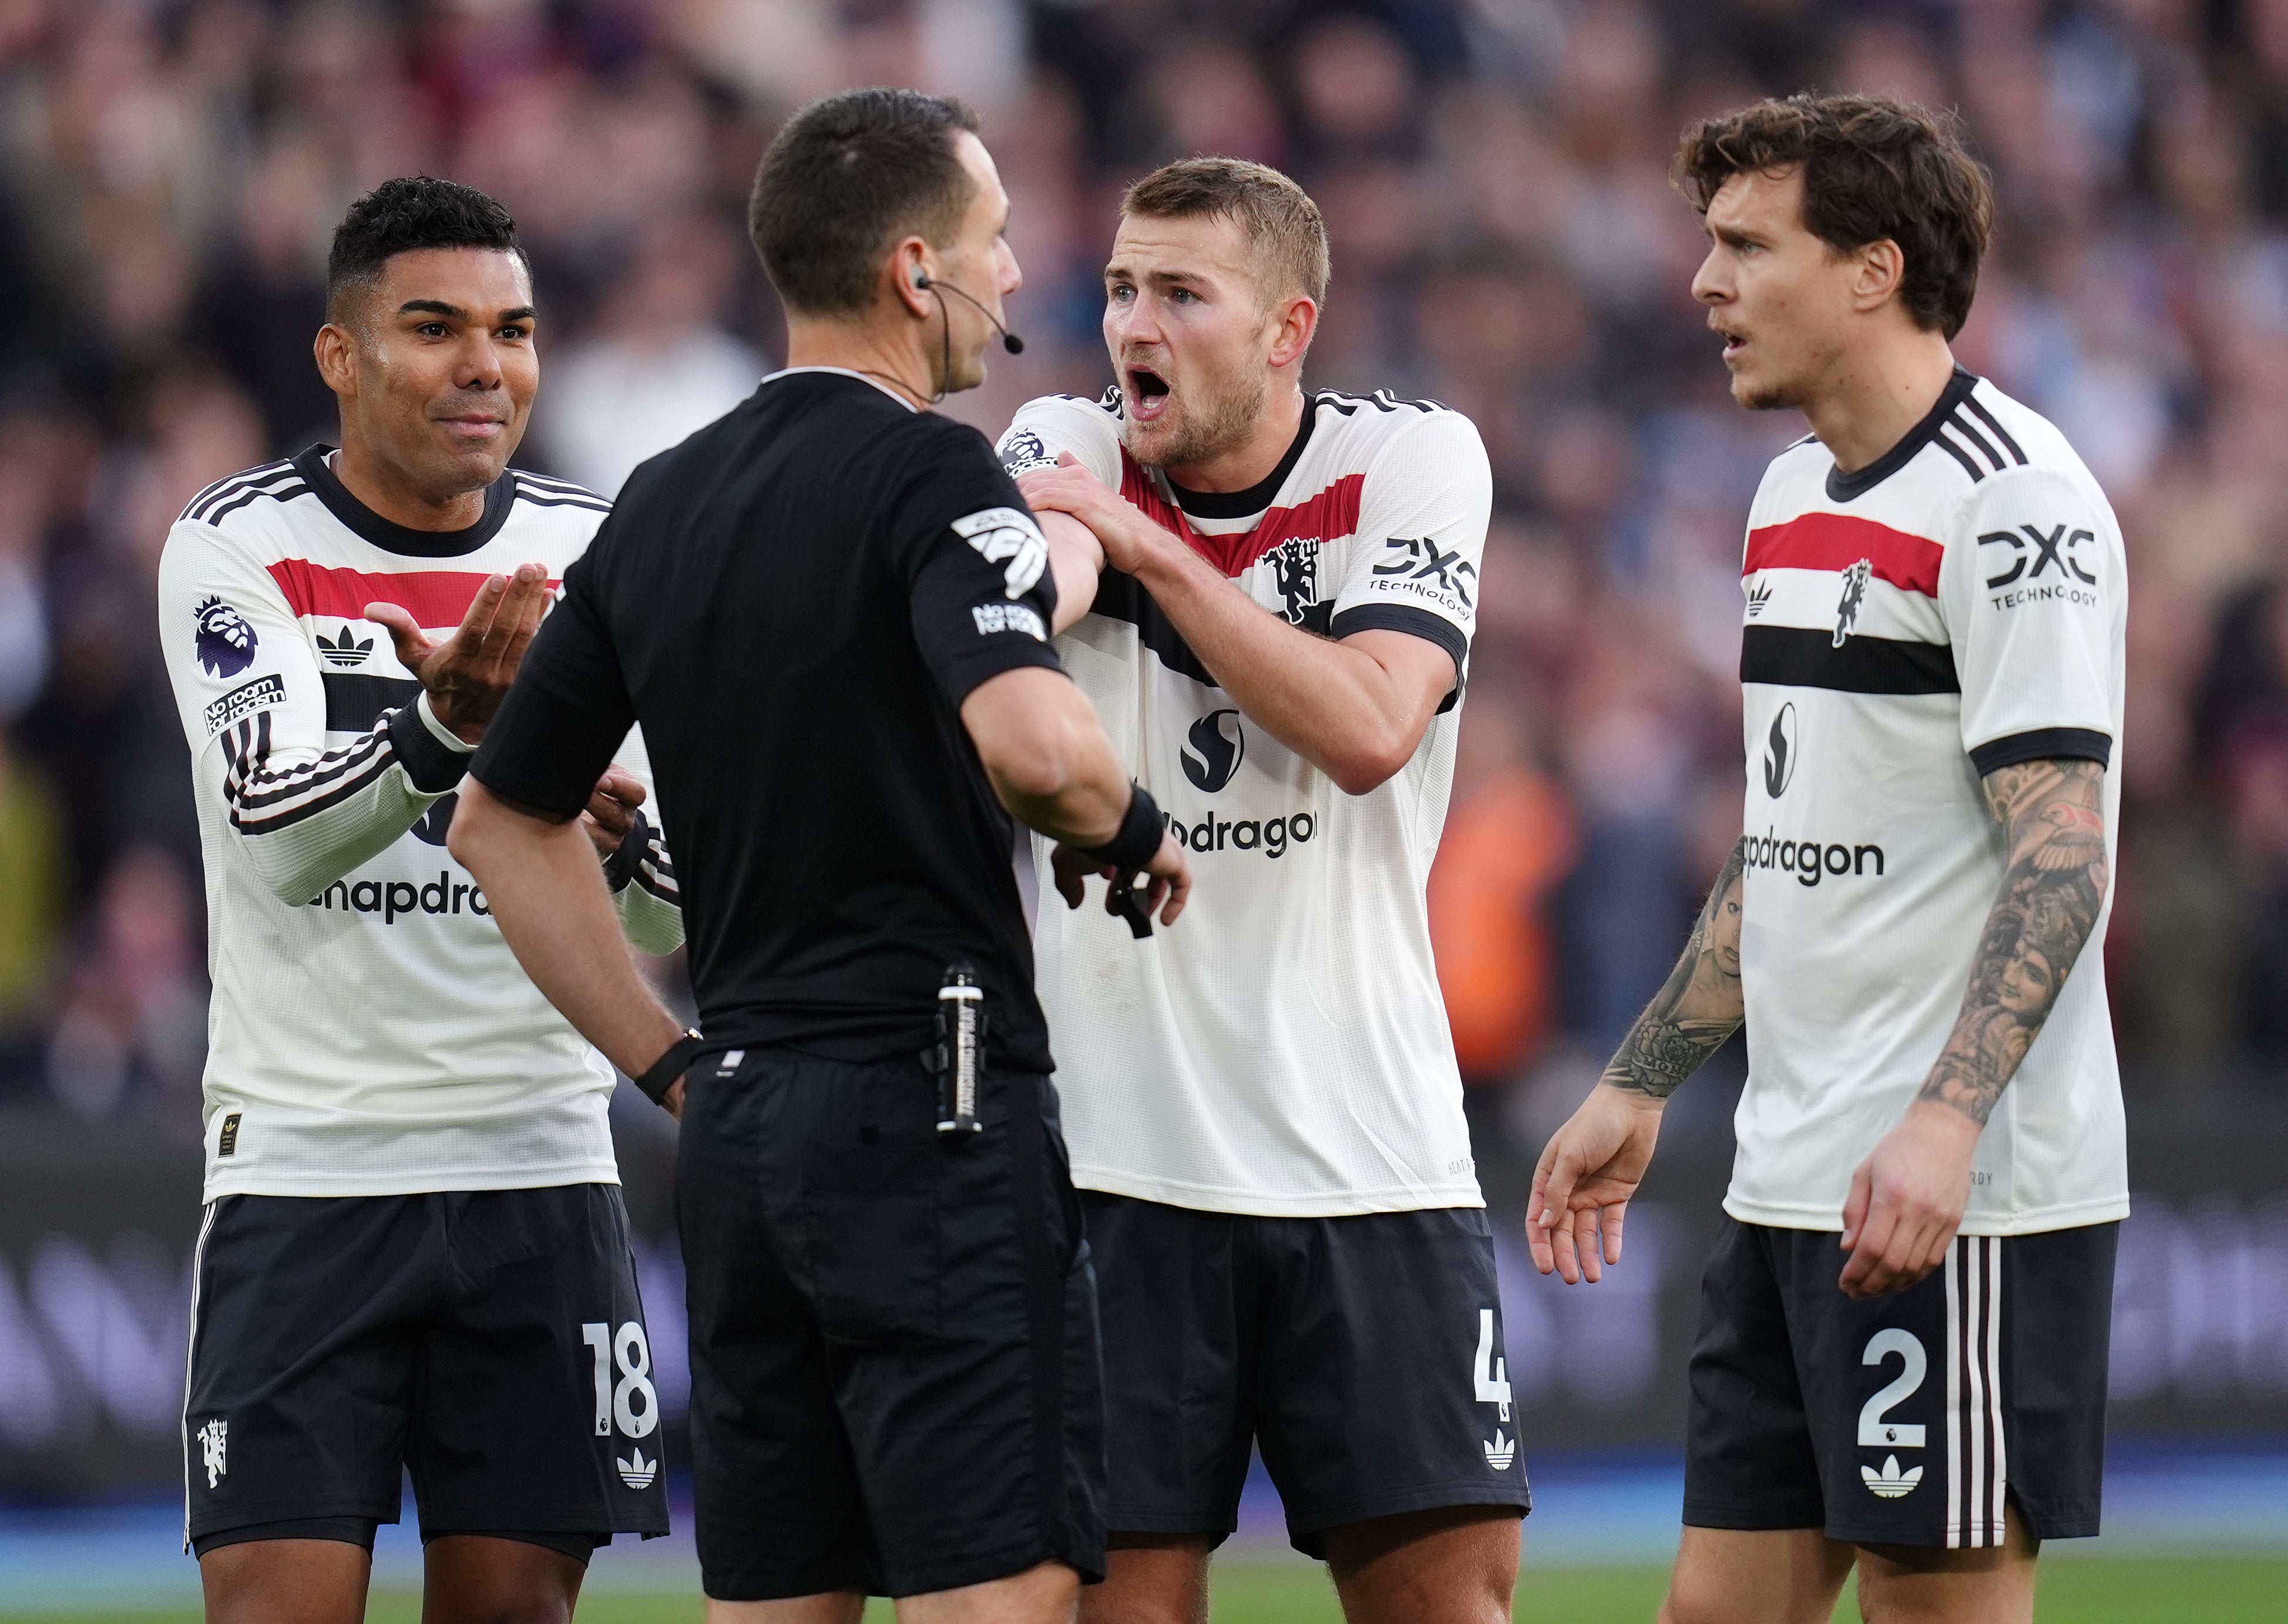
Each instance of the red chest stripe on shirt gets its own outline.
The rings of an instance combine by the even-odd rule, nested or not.
[[[1871,562],[1873,575],[1899,588],[1935,598],[1943,551],[1940,543],[1854,516],[1815,511],[1779,525],[1756,529],[1749,535],[1743,575],[1768,567],[1844,571],[1863,558]]]
[[[1124,452],[1122,495],[1153,520],[1183,538],[1194,551],[1232,579],[1286,540],[1310,537],[1330,542],[1352,535],[1357,527],[1364,476],[1347,474],[1299,505],[1270,508],[1251,530],[1226,535],[1204,535],[1195,530],[1180,510],[1161,495],[1147,472]]]
[[[372,573],[314,565],[302,559],[287,559],[267,566],[296,614],[362,619],[367,604],[385,601],[405,607],[425,630],[457,627],[489,574],[483,572],[439,571]],[[553,591],[560,583],[552,578],[548,586]]]

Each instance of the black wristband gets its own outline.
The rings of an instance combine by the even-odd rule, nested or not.
[[[687,1029],[685,1034],[668,1048],[642,1074],[632,1079],[637,1087],[655,1103],[663,1103],[665,1095],[703,1049],[705,1041],[696,1029]]]
[[[1132,799],[1113,839],[1095,848],[1077,848],[1089,857],[1124,874],[1143,868],[1156,855],[1166,832],[1164,819],[1149,793],[1139,786],[1132,786]]]
[[[608,889],[616,894],[624,890],[634,879],[639,867],[649,848],[649,827],[643,812],[639,809],[634,812],[632,824],[620,844],[603,864]]]

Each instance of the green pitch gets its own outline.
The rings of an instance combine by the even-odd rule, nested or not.
[[[2054,1560],[2045,1566],[2037,1615],[2043,1624],[2277,1624],[2288,1583],[2288,1557],[2220,1557],[2150,1559],[2096,1557]],[[1664,1571],[1647,1568],[1552,1568],[1527,1573],[1516,1617],[1552,1624],[1652,1624],[1664,1586]],[[1339,1624],[1340,1616],[1323,1570],[1300,1563],[1233,1561],[1217,1569],[1215,1624]],[[698,1624],[703,1610],[695,1598],[599,1595],[584,1599],[578,1614],[581,1624]],[[197,1614],[187,1612],[28,1614],[8,1612],[0,1599],[0,1615],[13,1624],[196,1624]],[[417,1597],[389,1593],[374,1597],[369,1624],[417,1624]],[[868,1613],[868,1624],[890,1624],[890,1609],[880,1603]],[[1836,1619],[1857,1619],[1847,1590]]]

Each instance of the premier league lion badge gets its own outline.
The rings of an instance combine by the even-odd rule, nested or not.
[[[213,596],[201,601],[196,609],[196,653],[199,662],[210,676],[226,679],[244,670],[253,662],[258,644],[256,631],[237,610]]]

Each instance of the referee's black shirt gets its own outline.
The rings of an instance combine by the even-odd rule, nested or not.
[[[1046,639],[1055,590],[1036,526],[987,440],[973,429],[922,411],[855,373],[807,368],[775,375],[733,412],[635,471],[532,645],[472,770],[497,795],[550,812],[579,812],[632,722],[642,725],[680,891],[702,1031],[727,1046],[781,1047],[854,1062],[913,1053],[930,1041],[936,992],[949,963],[970,961],[987,992],[994,1060],[1021,1072],[1053,1069],[1012,855],[1013,834],[957,715],[970,691],[1004,670],[1059,663]]]

